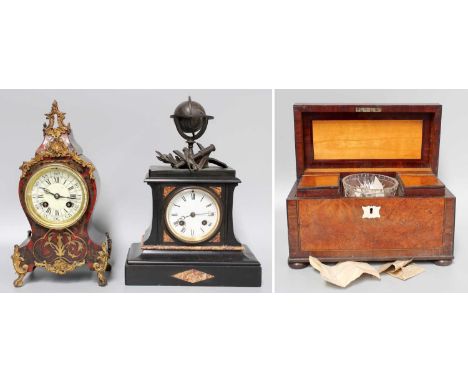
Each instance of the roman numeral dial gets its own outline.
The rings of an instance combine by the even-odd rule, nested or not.
[[[210,189],[201,187],[185,187],[170,194],[166,200],[165,221],[167,230],[177,239],[185,243],[199,243],[211,239],[218,230],[221,222],[221,203],[219,199]]]
[[[78,172],[68,166],[61,164],[54,164],[43,167],[34,173],[28,181],[25,190],[25,201],[28,214],[39,224],[48,228],[61,229],[68,227],[76,223],[83,215],[86,210],[88,202],[88,190],[84,180]]]

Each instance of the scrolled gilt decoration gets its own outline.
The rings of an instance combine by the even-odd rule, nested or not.
[[[49,136],[57,138],[64,134],[69,134],[71,130],[69,122],[66,126],[64,123],[66,113],[63,113],[59,110],[57,101],[55,99],[52,104],[51,111],[45,115],[48,121],[47,126],[44,122],[43,131],[45,136]],[[55,123],[55,120],[57,120],[57,127],[54,127]]]
[[[110,255],[109,252],[108,239],[102,243],[101,249],[98,253],[96,260],[93,264],[93,268],[97,273],[99,285],[103,286],[107,285],[107,280],[105,276],[105,272],[108,267],[108,263]]]
[[[63,232],[59,231],[50,230],[39,240],[35,244],[34,248],[38,247],[41,248],[41,252],[48,250],[51,254],[50,260],[40,261],[35,262],[36,266],[44,267],[47,271],[62,275],[71,271],[85,264],[86,248],[86,243],[79,237],[72,234],[68,229]],[[56,259],[52,261],[51,259]]]
[[[85,260],[79,261],[75,261],[70,263],[63,259],[59,258],[52,263],[45,262],[35,262],[36,266],[44,267],[47,271],[61,275],[63,275],[85,264]]]
[[[48,249],[52,251],[55,257],[81,258],[85,256],[87,251],[86,244],[79,236],[74,235],[69,229],[62,231],[64,232],[51,230],[39,240],[36,242],[35,246],[42,246],[42,250]]]
[[[65,125],[63,121],[66,113],[61,113],[55,100],[50,113],[46,114],[48,121],[48,125],[44,124],[44,128],[43,130],[45,139],[43,145],[45,147],[38,150],[34,158],[29,161],[25,162],[19,167],[22,172],[21,177],[25,177],[32,167],[37,164],[46,159],[63,158],[70,158],[79,165],[84,168],[89,168],[90,178],[94,179],[94,173],[95,169],[94,165],[81,157],[75,150],[72,145],[66,143],[62,136],[64,135],[68,136],[71,131],[70,124]],[[56,114],[58,126],[54,128],[55,118]]]
[[[26,275],[28,271],[28,265],[24,263],[24,258],[20,256],[19,246],[15,244],[14,248],[14,252],[11,258],[12,258],[14,268],[18,276],[16,280],[15,278],[14,285],[16,287],[20,287],[24,285],[24,278]]]
[[[88,168],[89,170],[90,178],[94,179],[94,174],[95,168],[93,164],[85,160],[79,155],[75,152],[72,152],[71,157],[72,161],[73,160],[84,168]]]

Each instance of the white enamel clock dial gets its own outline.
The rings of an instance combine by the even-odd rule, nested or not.
[[[190,243],[199,243],[210,239],[217,231],[221,222],[221,208],[219,199],[212,192],[207,189],[199,187],[188,187],[177,191],[168,197],[168,201],[166,207],[165,217],[166,227],[174,237],[183,242]]]
[[[32,175],[26,186],[25,193],[25,200],[27,212],[37,223],[48,228],[61,229],[68,227],[76,223],[85,213],[88,202],[88,189],[81,175],[73,169],[67,166],[60,164],[52,164],[42,168]]]

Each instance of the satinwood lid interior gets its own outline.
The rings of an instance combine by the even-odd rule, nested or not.
[[[437,174],[438,164],[442,105],[437,104],[399,105],[343,104],[339,105],[321,104],[294,104],[297,178],[315,169],[354,168],[379,168],[430,169],[432,173]]]

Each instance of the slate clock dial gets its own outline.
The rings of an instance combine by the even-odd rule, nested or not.
[[[217,197],[212,192],[205,188],[197,187],[188,187],[175,191],[172,195],[168,197],[165,214],[165,223],[168,231],[180,241],[188,243],[200,243],[210,239],[217,231],[221,222],[221,203]]]
[[[39,224],[48,228],[63,229],[75,224],[83,215],[86,210],[88,202],[88,191],[85,182],[82,177],[78,172],[67,166],[59,164],[54,164],[42,168],[33,174],[26,185],[25,198],[26,209],[30,216]]]

